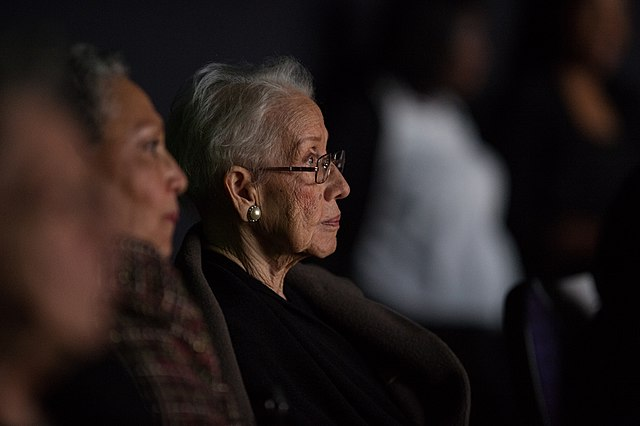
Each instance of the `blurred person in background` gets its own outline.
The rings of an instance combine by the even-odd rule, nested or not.
[[[0,40],[0,201],[0,306],[0,425],[34,425],[47,424],[41,405],[41,396],[51,381],[59,380],[78,360],[95,353],[106,341],[113,317],[110,267],[112,263],[111,242],[115,229],[105,213],[110,206],[107,187],[91,167],[86,134],[71,105],[66,64],[66,43],[57,31],[26,26],[19,31],[5,32]]]
[[[640,161],[640,131],[637,116],[640,106],[638,91],[621,78],[619,73],[628,50],[632,28],[631,3],[627,0],[564,0],[560,1],[533,1],[525,3],[521,25],[522,36],[516,52],[516,88],[512,91],[513,97],[505,106],[503,139],[499,144],[505,154],[512,178],[512,196],[509,217],[509,224],[516,238],[528,276],[555,279],[582,276],[591,269],[603,214],[625,178]]]
[[[506,208],[509,192],[508,174],[501,157],[481,138],[468,104],[484,88],[492,58],[487,5],[477,0],[447,0],[425,1],[410,0],[394,4],[390,18],[386,67],[389,75],[382,79],[375,94],[380,119],[381,133],[373,168],[371,189],[354,255],[354,276],[367,295],[388,305],[433,330],[451,346],[469,372],[474,402],[471,417],[471,424],[510,424],[509,378],[503,372],[503,344],[500,332],[503,302],[509,289],[521,278],[521,267],[515,244],[506,227]]]

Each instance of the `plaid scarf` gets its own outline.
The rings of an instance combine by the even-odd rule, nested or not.
[[[222,381],[218,358],[201,311],[186,290],[177,271],[148,244],[133,240],[124,240],[122,244],[122,264],[117,277],[120,292],[118,322],[111,335],[116,351],[134,378],[142,395],[148,402],[154,415],[159,416],[163,425],[227,425],[236,424],[231,419],[237,418],[237,404],[227,384]]]

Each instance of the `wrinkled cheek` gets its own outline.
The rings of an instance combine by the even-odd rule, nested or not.
[[[299,203],[298,203],[300,215],[304,223],[304,227],[310,230],[319,223],[322,212],[320,207],[321,195],[317,196],[316,194],[300,193],[298,196]]]
[[[301,207],[304,215],[308,222],[312,223],[315,218],[320,215],[319,203],[317,199],[310,197],[306,197],[308,198],[303,198]]]
[[[302,251],[308,249],[314,241],[314,227],[318,224],[321,213],[314,194],[300,192],[295,195],[296,202],[291,217],[291,225],[293,229],[293,238],[296,242],[296,251]]]

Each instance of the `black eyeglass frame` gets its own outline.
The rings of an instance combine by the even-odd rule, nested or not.
[[[316,167],[306,166],[284,166],[266,167],[259,169],[265,171],[288,172],[315,172],[315,183],[320,184],[325,183],[329,177],[331,169],[331,164],[335,165],[338,170],[343,173],[346,160],[346,155],[345,150],[341,150],[334,152],[325,154],[318,158]],[[319,176],[318,171],[322,168],[326,168],[326,173],[323,180],[319,182]],[[329,162],[325,162],[327,158],[329,158]]]

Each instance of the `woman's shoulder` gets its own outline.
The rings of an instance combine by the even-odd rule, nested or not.
[[[345,277],[339,276],[324,268],[318,265],[309,263],[298,263],[287,273],[286,280],[287,285],[292,285],[297,288],[301,288],[306,292],[320,296],[322,294],[338,292],[343,295],[349,295],[355,297],[363,297],[363,293],[354,282]]]
[[[321,318],[351,340],[362,353],[370,354],[372,363],[379,365],[386,379],[394,378],[399,385],[404,384],[416,391],[416,395],[426,395],[436,389],[443,395],[443,400],[452,401],[453,409],[439,408],[432,412],[450,419],[446,424],[461,424],[468,415],[469,388],[468,379],[464,368],[450,349],[436,335],[403,316],[384,306],[365,297],[356,284],[347,278],[338,276],[317,265],[300,263],[290,270],[285,285],[293,285],[301,296],[306,299]],[[425,403],[425,408],[430,403],[419,399],[419,404]]]

